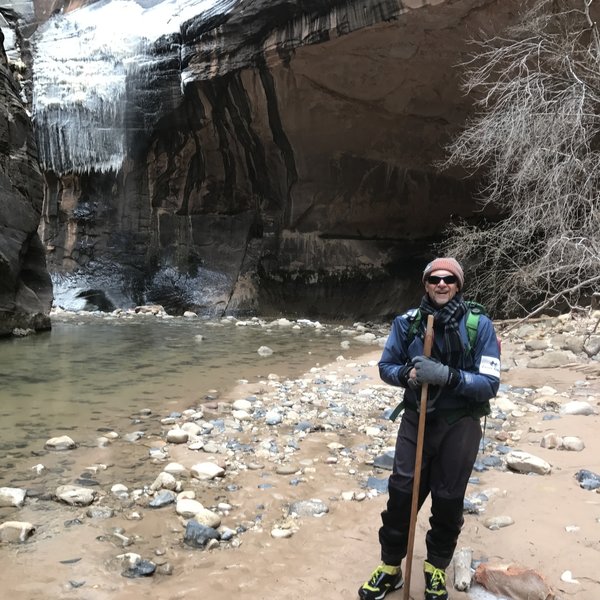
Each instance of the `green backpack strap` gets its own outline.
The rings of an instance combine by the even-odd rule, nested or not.
[[[469,352],[473,350],[476,343],[479,321],[481,315],[488,315],[483,305],[473,301],[466,301],[468,309],[466,324],[467,334],[469,346],[468,349]]]
[[[407,345],[409,345],[417,334],[422,320],[422,314],[420,308],[417,308],[412,316],[409,328],[407,334]]]

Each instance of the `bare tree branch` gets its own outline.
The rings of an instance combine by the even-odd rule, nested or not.
[[[518,25],[508,30],[505,35],[476,44],[478,51],[464,66],[466,73],[465,91],[474,97],[477,114],[451,144],[445,166],[458,165],[486,175],[480,198],[482,208],[493,208],[501,219],[481,224],[456,223],[449,228],[443,251],[464,261],[474,271],[470,276],[470,290],[496,314],[537,314],[562,301],[574,306],[583,294],[594,290],[600,276],[600,37],[593,12],[599,8],[592,0],[539,0]]]

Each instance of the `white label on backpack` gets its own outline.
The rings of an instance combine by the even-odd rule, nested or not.
[[[499,378],[500,376],[500,359],[496,357],[488,356],[482,356],[480,362],[479,371],[481,374],[493,376]]]

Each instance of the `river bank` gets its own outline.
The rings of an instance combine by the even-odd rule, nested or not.
[[[104,433],[108,441],[101,447],[95,439],[66,452],[52,454],[56,462],[70,460],[70,470],[97,484],[82,486],[97,493],[89,506],[70,506],[56,500],[56,485],[76,483],[66,477],[48,478],[40,490],[34,470],[23,506],[1,509],[1,521],[16,520],[35,524],[35,532],[25,543],[0,545],[5,583],[15,600],[27,600],[39,597],[88,599],[113,598],[128,600],[145,593],[158,600],[167,600],[200,596],[223,600],[239,595],[244,598],[351,598],[378,561],[377,528],[387,495],[376,491],[387,478],[385,455],[393,446],[397,426],[383,417],[399,401],[401,392],[380,382],[375,364],[380,354],[378,337],[374,333],[371,346],[352,341],[363,331],[355,331],[334,363],[316,366],[299,378],[287,379],[284,371],[237,383],[226,394],[175,410],[168,406],[159,414],[139,414],[140,421],[152,420],[151,430],[135,440],[135,429]],[[540,572],[559,596],[590,600],[600,596],[596,562],[600,545],[600,495],[581,487],[574,475],[583,468],[600,474],[600,438],[597,434],[600,391],[600,364],[583,350],[593,339],[597,316],[573,316],[528,323],[503,336],[502,390],[493,403],[493,413],[487,424],[485,453],[481,453],[467,497],[470,504],[459,546],[472,548],[474,561],[516,562]],[[174,500],[157,509],[149,504],[171,487],[164,476],[157,488],[156,480],[166,470],[175,480],[174,494],[184,492],[208,511],[205,518],[220,519],[221,540],[208,541],[204,550],[183,542],[189,517]],[[419,517],[416,539],[412,597],[422,598],[423,584],[420,572],[427,521],[427,504]],[[507,467],[511,454],[526,451],[551,467],[545,476]],[[137,578],[125,577],[132,554],[155,565],[154,575]],[[564,408],[574,401],[590,405],[590,414],[566,414]],[[585,447],[569,451],[550,440],[578,438]],[[452,600],[477,596],[476,587],[467,593],[451,590]],[[488,520],[502,517],[507,526],[490,528]],[[141,462],[147,465],[142,482],[136,473]],[[358,347],[357,358],[343,357]],[[209,478],[205,465],[217,467]],[[118,463],[120,479],[112,477]]]

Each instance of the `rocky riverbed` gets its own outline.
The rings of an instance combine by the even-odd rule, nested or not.
[[[379,514],[386,502],[386,487],[397,426],[386,418],[401,398],[402,392],[379,381],[376,364],[388,327],[358,324],[348,329],[336,363],[316,366],[299,379],[287,379],[284,373],[271,373],[254,381],[240,380],[225,394],[213,389],[189,406],[137,413],[126,430],[100,426],[96,439],[79,440],[76,434],[49,439],[39,461],[32,457],[27,480],[0,490],[0,555],[7,588],[14,600],[35,598],[128,599],[144,594],[162,600],[200,596],[220,600],[241,594],[241,598],[350,598],[377,563]],[[540,580],[537,598],[572,597],[588,600],[600,598],[600,582],[597,569],[600,546],[600,378],[598,312],[584,312],[523,323],[497,323],[502,339],[502,386],[486,424],[485,436],[465,502],[465,526],[458,546],[474,571],[479,565],[518,564],[531,570]],[[488,592],[474,579],[451,593],[450,598],[494,599],[504,597],[479,567],[477,579],[488,586]],[[421,599],[424,587],[420,573],[427,522],[427,504],[418,521],[412,596]],[[282,320],[276,326],[317,326],[313,323]],[[343,354],[360,348],[360,358],[349,360]]]

